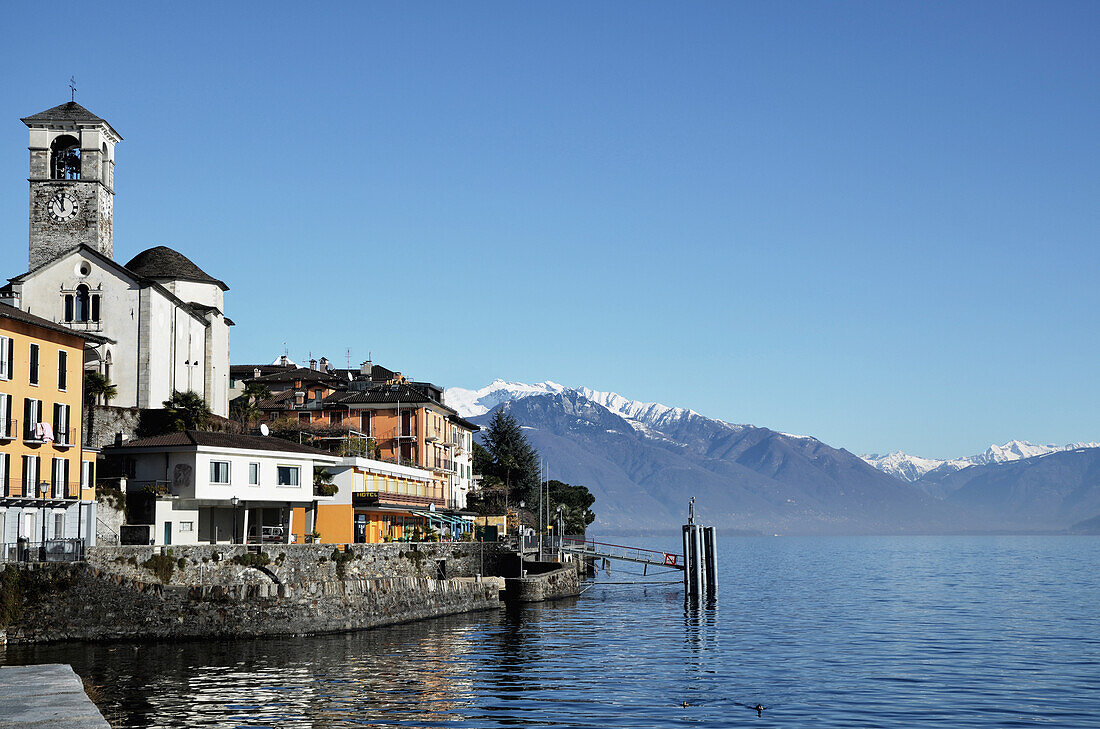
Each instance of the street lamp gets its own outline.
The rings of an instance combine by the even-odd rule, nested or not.
[[[233,543],[238,544],[237,538],[238,540],[237,532],[238,534],[237,523],[237,508],[240,502],[239,497],[233,496],[231,500],[233,507]]]
[[[42,499],[41,506],[41,531],[40,556],[40,561],[45,561],[46,557],[46,508],[45,501],[49,488],[49,483],[44,480],[39,483],[40,498]]]

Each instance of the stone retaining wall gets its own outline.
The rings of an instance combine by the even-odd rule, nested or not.
[[[580,575],[576,565],[571,565],[532,575],[529,571],[526,577],[510,578],[505,579],[506,588],[505,595],[506,600],[520,602],[534,602],[575,596],[580,594]]]
[[[411,577],[306,581],[294,584],[251,584],[188,586],[139,581],[82,564],[46,564],[18,569],[18,578],[8,576],[5,583],[17,592],[18,608],[6,628],[8,642],[44,642],[70,640],[91,641],[294,635],[347,631],[499,607],[497,587],[468,580],[439,580]]]
[[[95,547],[88,550],[87,561],[94,567],[135,580],[152,582],[156,579],[152,570],[145,566],[152,557],[171,553],[173,568],[167,581],[168,585],[225,585],[278,582],[284,584],[337,580],[358,580],[403,577],[437,578],[440,560],[444,561],[445,577],[472,577],[478,574],[500,574],[500,566],[509,554],[498,543],[456,542],[396,543],[342,545],[322,544],[264,544],[261,549],[269,560],[263,571],[240,565],[233,559],[249,553],[245,545],[200,545]]]

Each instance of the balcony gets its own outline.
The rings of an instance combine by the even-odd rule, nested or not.
[[[454,472],[454,462],[448,459],[437,458],[433,459],[430,459],[430,467],[437,471],[449,472]]]
[[[165,480],[152,480],[136,481],[129,482],[133,487],[127,490],[135,490],[157,496],[173,496],[172,485],[171,481]]]
[[[54,446],[60,448],[67,448],[77,446],[77,433],[76,429],[71,429],[67,431],[54,431]]]

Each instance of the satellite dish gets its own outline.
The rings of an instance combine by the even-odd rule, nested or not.
[[[260,424],[259,429],[262,436],[269,436],[270,430],[267,424]]]

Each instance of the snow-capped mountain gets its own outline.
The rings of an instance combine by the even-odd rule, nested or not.
[[[448,388],[445,392],[445,403],[453,408],[464,418],[474,417],[485,414],[502,403],[536,395],[562,392],[566,387],[550,381],[533,384],[510,382],[500,379],[496,379],[488,385],[476,390],[460,388]]]
[[[857,457],[809,437],[788,435],[750,425],[738,425],[707,417],[689,409],[633,400],[617,394],[544,382],[533,385],[498,380],[478,390],[453,389],[446,391],[445,402],[483,427],[497,408],[507,408],[525,429],[528,438],[550,466],[555,478],[588,486],[597,498],[597,527],[611,529],[674,528],[682,522],[689,498],[697,496],[714,524],[741,530],[764,532],[848,533],[909,531],[934,528],[954,516],[918,488],[884,475]]]
[[[927,478],[941,478],[970,466],[1004,463],[1065,451],[1100,447],[1098,443],[1075,443],[1063,445],[1038,445],[1025,441],[1013,440],[1001,445],[992,445],[983,453],[970,456],[944,460],[924,458],[897,451],[884,455],[872,454],[860,456],[870,464],[888,474],[909,482],[915,482]]]

